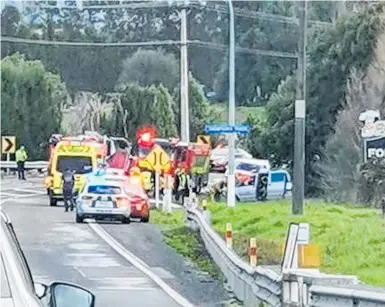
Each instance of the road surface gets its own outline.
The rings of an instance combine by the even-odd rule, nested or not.
[[[162,241],[162,236],[157,227],[151,224],[132,223],[128,225],[117,223],[94,223],[76,224],[74,212],[65,213],[63,207],[49,207],[43,186],[43,178],[37,178],[22,182],[10,178],[2,180],[1,194],[4,211],[9,215],[33,273],[35,282],[49,283],[55,280],[69,281],[87,287],[96,294],[97,306],[149,306],[165,307],[184,306],[226,306],[228,297],[220,283],[207,277],[175,252]]]

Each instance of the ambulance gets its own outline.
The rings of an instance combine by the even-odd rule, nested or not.
[[[73,171],[75,179],[74,192],[77,193],[83,186],[85,182],[85,175],[93,172],[97,167],[100,160],[101,152],[94,145],[75,138],[67,138],[58,142],[54,148],[51,148],[51,154],[48,171],[48,175],[45,180],[45,185],[49,199],[50,206],[56,206],[58,201],[63,200],[62,181],[62,174],[67,170]]]

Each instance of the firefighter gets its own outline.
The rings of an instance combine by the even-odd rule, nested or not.
[[[210,190],[210,194],[212,202],[220,201],[221,196],[223,195],[227,188],[227,177],[226,177],[223,179],[218,181],[211,185]]]
[[[72,171],[68,169],[64,172],[62,182],[63,180],[63,195],[65,207],[65,212],[68,212],[68,200],[70,203],[71,210],[72,212],[74,208],[73,195],[73,189],[75,181],[74,175]]]
[[[190,179],[186,172],[184,168],[179,168],[181,169],[177,169],[176,175],[178,179],[177,182],[178,182],[176,194],[176,200],[178,201],[181,196],[182,198],[182,205],[184,205],[184,198],[189,196],[189,193]]]

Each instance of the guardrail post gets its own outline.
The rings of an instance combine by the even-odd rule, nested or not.
[[[252,267],[256,267],[257,263],[257,253],[256,238],[250,238],[249,255],[250,264]]]
[[[232,228],[231,223],[227,223],[226,225],[226,229],[225,238],[226,244],[228,248],[232,248]]]

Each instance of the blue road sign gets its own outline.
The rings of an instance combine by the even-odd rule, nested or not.
[[[227,134],[231,133],[244,134],[248,134],[249,130],[250,130],[249,126],[245,125],[237,125],[233,126],[227,125],[206,125],[205,128],[205,132],[211,135],[218,134]]]
[[[215,125],[206,125],[205,128],[205,132],[209,134],[221,134],[232,133],[233,131],[232,126],[228,125],[217,125],[213,124]]]
[[[232,128],[234,129],[233,132],[240,134],[248,134],[250,129],[251,128],[247,125],[236,125]]]

